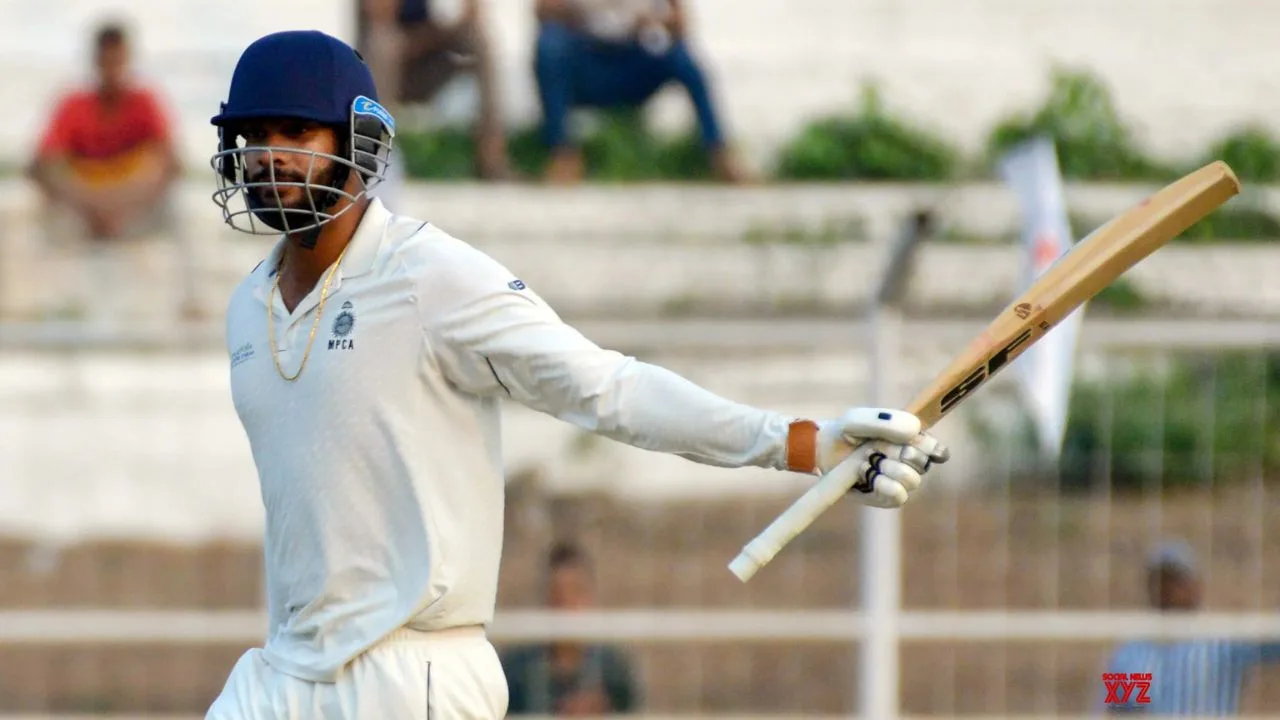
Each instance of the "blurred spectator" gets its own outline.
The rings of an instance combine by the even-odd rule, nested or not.
[[[748,178],[730,153],[705,74],[687,43],[686,17],[682,0],[536,0],[536,14],[539,25],[535,56],[535,73],[542,106],[545,140],[552,153],[546,173],[549,182],[576,183],[583,176],[583,160],[568,134],[568,117],[574,108],[641,108],[666,84],[673,81],[685,87],[692,102],[704,147],[708,151],[715,176],[726,182],[742,182]]]
[[[504,656],[503,663],[509,686],[509,715],[532,714],[575,716],[603,715],[635,711],[639,704],[639,686],[629,660],[620,649],[606,645],[559,642],[552,644],[519,649]],[[594,579],[588,558],[576,544],[558,544],[550,553],[547,571],[547,597],[550,608],[563,611],[583,610],[594,606]]]
[[[489,180],[509,179],[511,174],[498,94],[496,67],[479,0],[462,0],[461,15],[451,23],[442,22],[428,0],[361,0],[359,49],[373,73],[382,104],[395,116],[403,106],[430,103],[449,82],[461,75],[474,75],[479,91],[480,101],[475,125],[476,163],[480,177]]]
[[[120,237],[133,224],[156,209],[164,193],[179,175],[179,164],[170,139],[171,129],[155,92],[134,84],[130,76],[130,46],[122,26],[112,24],[101,27],[94,36],[97,87],[69,92],[61,98],[41,139],[30,175],[52,200],[69,206],[80,214],[94,238]]]
[[[96,85],[71,91],[61,96],[41,137],[28,173],[47,201],[46,227],[57,242],[88,239],[89,282],[84,286],[86,311],[104,314],[117,311],[120,290],[139,280],[134,274],[143,270],[151,254],[134,242],[172,228],[172,192],[182,170],[172,141],[172,127],[157,92],[134,82],[131,73],[131,45],[123,26],[114,23],[100,26],[93,38]]]
[[[1140,706],[1132,696],[1127,704],[1107,706],[1108,711],[1121,713],[1143,712],[1163,716],[1225,716],[1238,714],[1241,691],[1248,674],[1261,664],[1280,662],[1280,642],[1258,642],[1239,640],[1196,639],[1180,641],[1133,641],[1124,644],[1114,651],[1106,667],[1106,673],[1151,673],[1150,704]],[[1170,613],[1193,613],[1201,607],[1202,583],[1193,553],[1185,541],[1175,540],[1161,544],[1150,555],[1147,566],[1147,582],[1150,601],[1155,610]]]

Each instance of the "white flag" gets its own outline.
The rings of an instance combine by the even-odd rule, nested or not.
[[[1023,250],[1022,290],[1028,286],[1074,244],[1066,207],[1062,180],[1053,141],[1045,138],[1034,138],[1015,147],[1000,162],[1001,175],[1017,194],[1022,216],[1021,242]],[[1042,451],[1046,458],[1056,462],[1060,455],[1065,434],[1079,327],[1084,312],[1082,305],[1015,361],[1013,369],[1025,404],[1037,426]]]

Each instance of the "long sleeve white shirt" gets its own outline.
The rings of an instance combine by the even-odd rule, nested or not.
[[[267,302],[281,245],[240,284],[230,300],[226,327],[233,400],[257,467],[266,517],[264,548],[270,626],[264,650],[269,663],[301,678],[328,681],[348,661],[400,626],[426,630],[489,623],[494,615],[504,520],[504,473],[499,410],[509,399],[623,443],[719,466],[785,469],[789,417],[726,400],[666,370],[597,346],[561,319],[537,294],[491,257],[428,223],[393,215],[375,199],[367,210],[331,286],[304,371],[294,383],[283,380],[274,365],[267,330]],[[290,314],[276,295],[271,308],[280,364],[287,375],[298,371],[322,292],[318,286]]]

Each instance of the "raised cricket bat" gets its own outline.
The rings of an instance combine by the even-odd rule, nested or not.
[[[1065,318],[1145,257],[1147,257],[1240,192],[1240,183],[1228,164],[1217,160],[1172,183],[1098,229],[1071,248],[990,323],[984,331],[919,394],[907,409],[921,419],[924,429],[932,426]],[[845,497],[859,470],[851,459],[832,469],[744,548],[728,567],[744,583],[831,506]]]

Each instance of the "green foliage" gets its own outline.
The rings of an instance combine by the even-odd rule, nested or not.
[[[1253,182],[1272,183],[1280,181],[1280,143],[1265,129],[1257,125],[1247,125],[1227,135],[1212,146],[1204,163],[1218,159],[1225,161],[1243,182]]]
[[[1049,136],[1055,143],[1063,176],[1070,179],[1113,180],[1167,180],[1177,175],[1177,171],[1147,156],[1135,141],[1131,130],[1120,117],[1108,90],[1101,80],[1089,72],[1056,67],[1052,71],[1050,92],[1043,105],[1032,115],[1021,114],[1001,122],[991,133],[988,140],[988,162],[993,163],[1002,154],[1017,144],[1034,136]]]
[[[776,178],[790,180],[883,180],[942,181],[955,176],[959,163],[959,154],[948,142],[886,112],[876,87],[867,84],[863,89],[859,112],[852,116],[831,115],[813,122],[781,150],[775,173]]]
[[[670,172],[672,164],[666,157],[667,141],[647,131],[642,117],[639,113],[619,111],[600,114],[593,130],[582,139],[582,151],[586,177],[592,180],[604,182],[674,180],[693,179],[675,175]],[[539,127],[529,127],[514,134],[510,149],[514,165],[522,172],[532,176],[540,174],[549,157]]]
[[[398,134],[395,141],[401,149],[404,159],[406,177],[424,180],[445,181],[468,180],[477,176],[474,138],[467,130],[458,128],[444,128],[436,131]]]
[[[1280,354],[1226,354],[1216,356],[1176,359],[1163,373],[1141,368],[1126,376],[1075,385],[1063,453],[1062,480],[1064,489],[1093,489],[1106,482],[1109,473],[1112,488],[1120,492],[1236,483],[1253,478],[1257,472],[1280,467],[1280,435],[1274,431],[1280,421]]]
[[[535,126],[529,126],[517,130],[508,136],[507,147],[512,166],[517,172],[532,177],[540,176],[548,160],[549,155],[539,127]]]
[[[647,130],[641,113],[629,111],[599,112],[594,129],[583,138],[582,149],[587,179],[603,182],[690,181],[707,179],[711,175],[707,156],[696,133],[691,131],[671,137],[665,137]],[[415,179],[443,181],[476,178],[474,138],[468,130],[461,128],[443,128],[397,136],[406,158],[406,174]],[[517,129],[508,136],[508,150],[513,168],[527,177],[538,177],[549,158],[539,127],[534,126]]]
[[[709,177],[707,158],[695,136],[691,132],[672,138],[662,137],[646,129],[641,113],[622,111],[601,114],[598,128],[584,139],[582,150],[588,178],[608,182],[675,180],[700,180]]]

